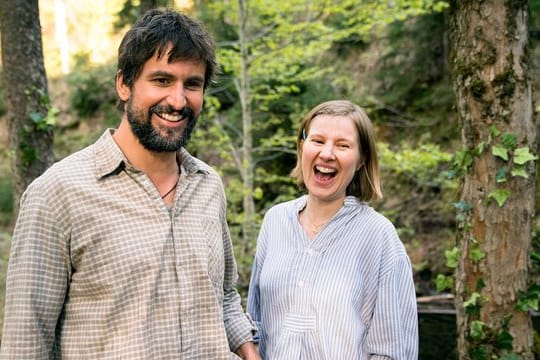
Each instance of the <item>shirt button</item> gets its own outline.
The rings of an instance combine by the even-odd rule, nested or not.
[[[298,287],[302,288],[303,286],[304,288],[304,281],[300,280],[302,281],[300,281],[297,283]]]
[[[313,254],[314,256],[315,252],[313,249],[309,248],[306,250],[306,252],[307,254],[312,256]]]

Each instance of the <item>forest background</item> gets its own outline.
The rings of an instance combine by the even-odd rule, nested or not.
[[[250,54],[242,54],[239,3],[226,1],[176,1],[174,5],[202,20],[216,38],[223,74],[207,94],[204,112],[187,147],[190,152],[212,165],[223,176],[228,200],[228,218],[240,272],[239,288],[244,295],[248,285],[258,226],[267,209],[276,203],[297,197],[300,193],[289,174],[295,163],[295,137],[298,124],[307,110],[323,100],[348,98],[366,109],[376,128],[385,198],[372,204],[395,224],[412,260],[418,297],[437,294],[435,279],[438,274],[452,274],[447,266],[445,252],[455,245],[457,182],[452,176],[453,155],[460,146],[461,138],[448,62],[447,9],[444,2],[418,1],[407,7],[359,5],[359,1],[342,1],[329,7],[330,2],[293,0],[285,2],[251,0],[243,34],[250,43]],[[40,7],[44,54],[55,126],[55,157],[59,159],[91,143],[108,127],[115,127],[119,122],[114,84],[116,50],[121,37],[137,12],[137,3],[120,0],[41,0]],[[14,221],[8,143],[4,104],[0,102],[0,251],[0,310],[3,306],[4,282]],[[538,53],[540,1],[530,1],[531,73],[536,104],[540,79]],[[240,83],[238,75],[244,70],[250,84]],[[539,247],[540,239],[535,234],[532,245]]]

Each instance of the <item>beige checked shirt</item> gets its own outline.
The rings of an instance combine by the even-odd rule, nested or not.
[[[4,326],[0,359],[229,359],[238,357],[230,352],[252,338],[253,325],[243,311],[235,285],[237,274],[226,218],[226,203],[222,183],[218,175],[207,165],[182,150],[177,153],[182,170],[173,206],[169,209],[147,176],[130,165],[112,139],[113,130],[107,130],[96,143],[58,162],[32,183],[23,196],[18,220],[14,232],[7,279]]]

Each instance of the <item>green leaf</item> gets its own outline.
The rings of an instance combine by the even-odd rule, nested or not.
[[[508,171],[509,170],[505,167],[501,167],[497,172],[496,177],[496,181],[499,183],[506,182],[506,178]]]
[[[517,148],[514,153],[514,157],[513,159],[514,163],[519,165],[523,165],[529,161],[536,160],[538,159],[538,157],[531,153],[528,147],[520,147],[522,148]]]
[[[484,335],[484,323],[481,321],[476,320],[471,322],[470,327],[470,334],[472,338],[477,339],[483,339]]]
[[[43,121],[44,117],[40,113],[36,112],[33,112],[29,114],[30,117],[34,123],[38,124]]]
[[[502,135],[501,140],[503,144],[504,147],[511,150],[515,148],[517,143],[517,135],[513,133],[506,133]]]
[[[520,166],[518,165],[511,171],[511,175],[514,176],[519,176],[527,179],[529,176],[524,166]]]
[[[493,127],[492,125],[489,129],[490,136],[491,135],[495,137],[499,136],[502,133],[496,128],[497,127],[493,125]]]
[[[504,147],[496,145],[495,144],[492,148],[492,155],[496,156],[506,161],[508,161],[509,157],[508,156],[508,149]]]
[[[488,195],[488,198],[492,198],[496,201],[500,208],[501,207],[502,207],[511,193],[509,190],[505,189],[497,189],[493,191]]]
[[[475,247],[472,248],[470,252],[470,258],[474,263],[478,263],[480,261],[485,258],[486,254],[479,248],[475,246]]]
[[[443,292],[444,290],[451,289],[453,286],[453,278],[449,276],[441,275],[443,274],[438,274],[435,280],[435,281],[437,292]]]
[[[455,247],[450,250],[445,250],[446,264],[446,266],[453,269],[457,268],[458,262],[459,252],[459,248]]]
[[[460,210],[460,211],[467,212],[471,210],[472,209],[472,205],[468,202],[464,200],[457,201],[459,202],[454,203],[454,207]]]
[[[481,295],[477,292],[473,292],[468,300],[463,303],[464,308],[475,307],[479,305],[480,305]]]
[[[501,349],[508,350],[512,350],[513,346],[513,337],[508,331],[504,331],[499,334],[498,338],[499,348]]]

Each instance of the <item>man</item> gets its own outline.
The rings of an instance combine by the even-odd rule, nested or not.
[[[234,288],[237,275],[226,219],[226,203],[221,179],[210,167],[192,156],[183,148],[202,109],[204,92],[216,73],[217,67],[212,39],[197,22],[182,14],[169,10],[152,10],[140,19],[125,36],[120,45],[116,85],[122,116],[118,130],[108,130],[92,145],[58,162],[30,185],[23,196],[19,215],[13,236],[7,281],[5,314],[1,359],[229,359],[234,358],[259,359],[252,341],[253,325],[241,308],[239,295]]]

